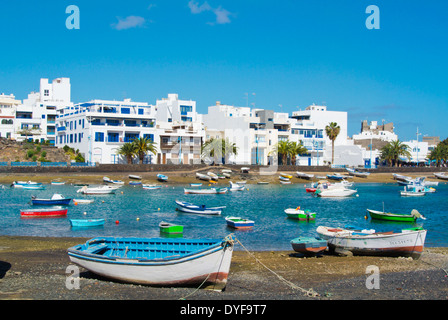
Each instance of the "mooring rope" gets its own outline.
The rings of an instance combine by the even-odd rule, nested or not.
[[[311,297],[318,297],[321,295],[320,294],[316,292],[311,288],[307,290],[289,281],[275,272],[264,264],[241,243],[237,237],[233,238],[243,247],[246,252],[265,268],[272,273],[280,280],[292,288],[300,291],[304,293],[306,296]]]

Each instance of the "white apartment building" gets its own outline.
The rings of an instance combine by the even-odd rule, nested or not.
[[[14,94],[6,95],[2,93],[0,96],[0,120],[1,118],[0,127],[0,137],[7,138],[12,138],[14,134],[14,125],[16,114],[16,110],[17,106],[21,104],[21,100],[16,100]]]
[[[79,150],[87,162],[105,164],[128,163],[126,158],[118,154],[119,148],[125,143],[141,137],[150,139],[154,142],[158,150],[157,155],[147,153],[143,163],[193,163],[194,159],[200,160],[200,151],[203,131],[200,123],[191,121],[200,118],[196,113],[194,101],[179,101],[176,95],[170,95],[171,99],[157,101],[156,106],[143,102],[134,102],[128,99],[122,101],[100,100],[94,100],[64,109],[57,119],[57,137],[56,146],[61,147],[68,146]],[[183,112],[188,119],[183,120]],[[171,116],[179,114],[179,118]],[[184,111],[182,107],[187,107]],[[139,159],[135,159],[136,164]]]
[[[23,100],[23,104],[18,105],[16,109],[16,119],[14,125],[14,132],[11,138],[21,141],[28,139],[38,140],[42,142],[48,140],[51,145],[55,145],[56,131],[56,118],[61,109],[73,106],[70,96],[71,92],[70,78],[58,78],[49,83],[48,79],[40,79],[40,88],[39,92],[31,92],[28,96],[28,98]]]

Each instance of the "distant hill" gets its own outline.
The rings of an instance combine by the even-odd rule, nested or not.
[[[12,140],[4,138],[0,138],[0,162],[14,162],[18,161],[23,162],[29,161],[30,162],[36,161],[63,162],[70,162],[70,156],[65,153],[63,149],[61,149],[54,147],[37,144],[26,142],[19,142]]]

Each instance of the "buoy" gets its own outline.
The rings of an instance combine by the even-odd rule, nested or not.
[[[117,220],[114,222],[117,224],[119,224],[119,221]]]
[[[104,203],[104,200],[102,200],[102,203]]]
[[[121,194],[123,194],[123,191],[121,191]]]
[[[74,205],[77,206],[79,204],[76,202],[74,202]]]
[[[160,211],[160,208],[158,208],[158,211]]]
[[[137,217],[137,219],[135,220],[139,221],[141,219]]]
[[[88,213],[86,212],[82,213],[85,215]]]

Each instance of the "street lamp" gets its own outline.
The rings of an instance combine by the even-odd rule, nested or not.
[[[416,161],[417,163],[417,167],[419,166],[418,151],[419,151],[418,144],[418,136],[422,134],[418,132],[418,126],[417,128],[417,134],[416,132],[417,142],[416,146],[417,152],[417,157]]]

